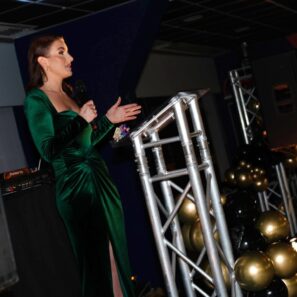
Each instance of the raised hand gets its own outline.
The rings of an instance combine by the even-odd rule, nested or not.
[[[121,102],[121,97],[119,97],[114,105],[107,111],[106,116],[113,124],[124,122],[136,119],[138,114],[141,113],[141,106],[135,103],[120,106]]]
[[[93,100],[90,100],[87,102],[80,108],[79,115],[82,117],[89,123],[97,117],[97,111],[95,106]]]

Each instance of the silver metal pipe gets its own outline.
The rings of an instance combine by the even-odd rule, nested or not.
[[[262,192],[264,204],[265,208],[265,210],[269,210],[270,209],[268,195],[267,197],[267,192],[265,191]]]
[[[163,275],[166,289],[170,297],[178,297],[178,292],[173,274],[172,268],[170,264],[170,260],[169,256],[168,251],[165,244],[163,235],[160,230],[161,222],[160,215],[159,217],[158,207],[155,200],[155,195],[154,190],[150,181],[149,175],[149,171],[147,161],[143,147],[142,142],[141,136],[138,136],[133,139],[136,161],[138,166],[138,170],[143,189],[148,211],[157,248],[161,265],[163,271]]]
[[[195,295],[190,278],[190,271],[188,265],[183,261],[179,257],[179,265],[182,279],[187,296],[191,297],[195,297]],[[169,212],[173,212],[175,203],[173,194],[170,185],[168,181],[161,181],[161,188],[166,206]],[[171,226],[171,230],[173,235],[176,240],[176,246],[182,253],[186,253],[179,222],[176,216],[172,221]],[[153,151],[157,173],[161,175],[167,172],[166,166],[161,146],[153,147]],[[150,137],[153,142],[161,140],[160,139],[157,131],[151,131]]]
[[[189,108],[194,129],[202,132],[201,136],[196,137],[197,141],[203,163],[207,163],[209,166],[205,171],[207,179],[207,175],[211,176],[210,183],[210,190],[211,204],[214,211],[216,222],[220,236],[220,241],[225,255],[227,259],[229,265],[233,268],[234,264],[234,257],[232,251],[232,247],[226,222],[225,215],[221,202],[219,189],[213,164],[203,123],[198,103],[197,97],[193,97],[188,99]],[[242,296],[241,290],[237,284],[236,296]]]
[[[192,190],[195,198],[196,206],[198,210],[204,241],[206,247],[210,265],[214,280],[216,290],[219,292],[222,297],[226,297],[228,296],[224,281],[223,276],[221,269],[221,265],[217,250],[215,240],[212,231],[212,226],[208,210],[206,206],[205,199],[205,194],[202,189],[203,187],[200,176],[193,146],[189,133],[189,130],[184,111],[182,107],[182,102],[177,100],[176,99],[174,106],[173,105],[177,125],[185,157],[190,179],[192,186]]]
[[[149,148],[161,145],[166,144],[172,143],[180,141],[180,137],[178,136],[174,137],[173,137],[157,141],[155,141],[143,144],[144,149],[145,148]]]
[[[177,170],[176,170],[160,174],[154,176],[149,179],[153,182],[159,181],[168,180],[170,180],[169,179],[178,177],[183,176],[188,174],[188,170],[186,169],[179,169]],[[209,165],[205,163],[198,166],[197,168],[199,171],[204,170],[209,166]]]
[[[283,182],[285,190],[287,194],[288,200],[288,210],[291,216],[292,220],[292,229],[294,233],[293,235],[296,235],[297,231],[297,227],[296,216],[294,207],[293,203],[293,199],[287,180],[288,180],[285,169],[283,163],[280,163],[280,171],[283,178]]]
[[[289,197],[288,196],[287,190],[284,184],[284,180],[282,175],[281,168],[280,164],[276,164],[275,167],[279,184],[283,199],[283,203],[286,215],[287,218],[289,223],[291,236],[293,236],[295,235],[293,223],[292,218],[290,212],[288,201]]]
[[[191,266],[199,273],[203,276],[209,281],[213,284],[213,279],[198,266],[189,258],[185,255],[178,249],[166,239],[165,238],[165,242],[168,247],[177,254],[181,258],[187,263]]]
[[[185,189],[185,190],[182,195],[178,200],[174,208],[171,212],[170,215],[164,225],[162,229],[163,234],[165,233],[172,221],[175,217],[176,216],[179,209],[183,202],[185,197],[186,197],[188,192],[190,189],[190,183],[188,183],[188,184]],[[171,187],[171,183],[172,182],[168,181],[169,186]]]
[[[263,192],[258,192],[257,194],[258,196],[258,200],[260,205],[260,209],[263,213],[266,209],[264,202],[263,193]]]
[[[242,88],[240,81],[240,79],[237,71],[234,72],[236,83],[238,88],[239,100],[241,108],[245,122],[245,126],[246,128],[249,127],[250,123],[249,117],[248,116],[243,93]]]
[[[239,117],[242,130],[244,138],[245,143],[248,144],[249,144],[249,139],[246,131],[246,127],[243,114],[241,107],[238,90],[236,86],[236,72],[233,70],[229,72],[229,74],[230,78],[235,99]]]

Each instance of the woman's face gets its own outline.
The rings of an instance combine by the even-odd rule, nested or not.
[[[43,66],[44,69],[48,78],[52,76],[58,77],[63,79],[68,77],[72,75],[71,62],[72,64],[73,58],[68,52],[68,48],[64,40],[65,39],[60,38],[53,42],[49,49],[44,62],[45,66]]]

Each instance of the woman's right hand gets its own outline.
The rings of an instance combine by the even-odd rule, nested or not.
[[[89,123],[94,120],[97,116],[97,112],[96,107],[93,101],[94,100],[90,100],[87,102],[80,108],[79,115],[82,117]]]

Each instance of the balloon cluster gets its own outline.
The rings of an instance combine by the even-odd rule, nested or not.
[[[196,208],[195,204],[190,198],[185,198],[182,204],[179,209],[178,213],[179,219],[183,225],[181,229],[184,242],[186,250],[188,251],[190,255],[197,255],[197,253],[201,252],[205,246],[203,237],[204,238],[203,234],[200,220]],[[231,282],[229,277],[229,273],[228,269],[222,261],[221,267],[226,287],[229,288],[231,287]],[[201,267],[205,272],[211,276],[211,271],[209,263],[205,258],[201,265]],[[219,243],[219,235],[215,227],[215,220],[211,215],[211,223],[213,227],[213,235],[215,240]],[[220,198],[221,204],[224,205],[227,200],[226,195],[222,194]],[[208,281],[204,278],[205,285],[208,287],[213,289],[213,285]]]
[[[241,190],[227,195],[221,195],[221,203],[223,204],[230,233],[235,256],[237,259],[234,266],[235,278],[243,290],[246,297],[291,297],[296,296],[297,288],[297,240],[290,240],[290,230],[287,218],[280,211],[272,210],[263,212],[259,212],[257,204],[257,197],[256,193],[245,190]],[[178,212],[179,218],[182,223],[182,233],[186,249],[191,253],[201,252],[204,247],[204,241],[200,222],[195,203],[189,198],[185,198]],[[221,263],[224,280],[227,288],[230,288],[229,272],[225,264]],[[210,267],[208,261],[202,263],[204,271],[211,275]],[[219,241],[219,235],[214,228],[214,236],[215,240]],[[213,285],[205,280],[207,286],[213,289]],[[215,224],[215,220],[211,219],[214,227]]]
[[[180,220],[183,224],[182,229],[181,229],[186,249],[190,251],[200,252],[204,247],[204,243],[201,225],[201,223],[197,212],[195,203],[189,198],[185,198],[179,210],[178,215]],[[214,238],[218,241],[219,239],[218,232],[214,229]],[[223,195],[221,197],[221,203],[224,204],[227,198]],[[215,223],[213,218],[211,218],[212,224],[214,227]]]
[[[258,193],[267,190],[273,166],[282,162],[288,167],[295,168],[296,157],[291,164],[285,154],[278,152],[272,152],[264,145],[258,146],[253,144],[241,146],[236,155],[234,166],[225,172],[225,182],[227,186],[228,195],[222,195],[221,200],[224,210],[234,254],[236,259],[234,266],[234,273],[236,280],[243,290],[245,297],[297,297],[297,240],[290,239],[290,230],[288,221],[284,214],[279,210],[260,211],[258,201]],[[179,218],[182,223],[182,233],[187,251],[195,255],[204,249],[204,242],[200,219],[194,202],[190,198],[185,198],[178,212]],[[221,263],[224,280],[227,288],[230,288],[230,274],[225,264]],[[211,217],[214,239],[219,242],[220,238],[215,226],[215,219]],[[208,261],[203,261],[201,265],[204,270],[211,274]],[[205,281],[208,287],[213,288],[209,282]]]
[[[269,184],[267,172],[271,165],[271,156],[270,152],[267,148],[263,147],[257,147],[253,145],[246,145],[238,149],[235,165],[228,169],[225,173],[225,181],[228,187],[236,187],[242,189],[252,189],[257,192],[264,191],[268,188]]]
[[[245,290],[248,297],[288,297],[296,296],[297,288],[297,244],[293,245],[295,241],[289,241],[290,230],[288,221],[286,217],[278,211],[270,210],[260,214],[252,227],[243,228],[237,237],[237,241],[234,242],[234,236],[231,238],[233,243],[237,244],[235,248],[239,256],[235,263],[234,269],[236,279],[243,290]],[[256,231],[259,233],[252,233]]]

